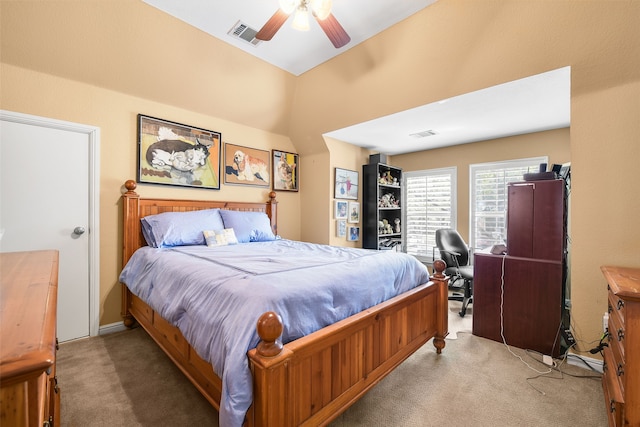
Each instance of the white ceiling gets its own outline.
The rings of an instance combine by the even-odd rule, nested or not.
[[[309,31],[304,32],[291,29],[292,15],[270,41],[262,41],[256,45],[228,34],[240,21],[257,32],[278,9],[278,0],[143,0],[144,2],[161,10],[217,38],[295,75],[299,75],[343,52],[423,9],[437,0],[333,0],[332,13],[351,38],[351,42],[339,49],[335,48],[315,20],[311,19]]]
[[[555,70],[441,101],[327,133],[330,137],[379,152],[393,155],[565,127],[570,125],[570,67]],[[194,26],[219,39],[295,75],[299,75],[343,52],[434,3],[437,0],[333,0],[332,13],[351,37],[351,42],[342,48],[336,50],[314,19],[310,24],[310,31],[302,32],[291,29],[291,16],[270,41],[262,41],[255,45],[242,39],[229,35],[239,22],[257,31],[275,13],[279,0],[234,0],[230,1],[210,0],[143,0],[144,2]],[[426,131],[434,131],[436,135],[419,138],[410,135]]]
[[[570,125],[570,66],[469,93],[341,129],[324,134],[333,138],[389,155],[406,153],[523,134],[567,127]],[[426,131],[434,131],[435,135],[423,137],[411,136]]]

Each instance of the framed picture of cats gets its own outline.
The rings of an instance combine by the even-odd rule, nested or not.
[[[148,116],[138,113],[138,135],[137,182],[200,188],[220,190],[221,139],[221,133]]]
[[[278,150],[272,150],[272,174],[273,190],[278,191],[293,191],[297,192],[299,189],[299,158],[298,154],[285,152]]]

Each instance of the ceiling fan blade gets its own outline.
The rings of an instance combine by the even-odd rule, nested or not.
[[[255,36],[256,39],[266,41],[271,40],[275,34],[282,26],[289,16],[279,8],[274,14],[264,25],[258,32]]]
[[[336,48],[341,48],[351,41],[350,36],[349,36],[341,25],[333,15],[334,14],[329,14],[324,20],[320,20],[314,15],[317,21],[332,43]]]

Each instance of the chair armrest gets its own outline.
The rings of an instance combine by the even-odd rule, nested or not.
[[[460,253],[451,251],[442,250],[439,252],[443,252],[452,255],[452,257],[455,263],[457,269],[458,268],[460,267],[457,257],[462,255]]]

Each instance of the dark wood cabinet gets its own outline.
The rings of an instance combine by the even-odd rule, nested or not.
[[[561,324],[562,305],[562,263],[554,261],[486,254],[475,254],[474,269],[473,334],[500,342],[505,341],[508,345],[537,351],[547,355],[557,356],[561,353],[559,328]]]
[[[363,248],[374,249],[390,249],[398,245],[403,246],[403,237],[401,220],[402,216],[401,204],[402,194],[401,188],[402,176],[402,169],[381,163],[363,164],[363,228],[362,232]]]
[[[507,256],[475,253],[474,269],[473,334],[521,348],[535,350],[547,355],[558,356],[564,351],[561,340],[561,330],[565,321],[566,243],[566,214],[565,181],[559,180],[532,181],[513,183],[508,186],[507,235]]]
[[[564,190],[565,184],[563,180],[548,180],[513,183],[508,186],[507,235],[507,246],[509,255],[526,258],[562,261],[564,257],[565,243],[565,206]]]

